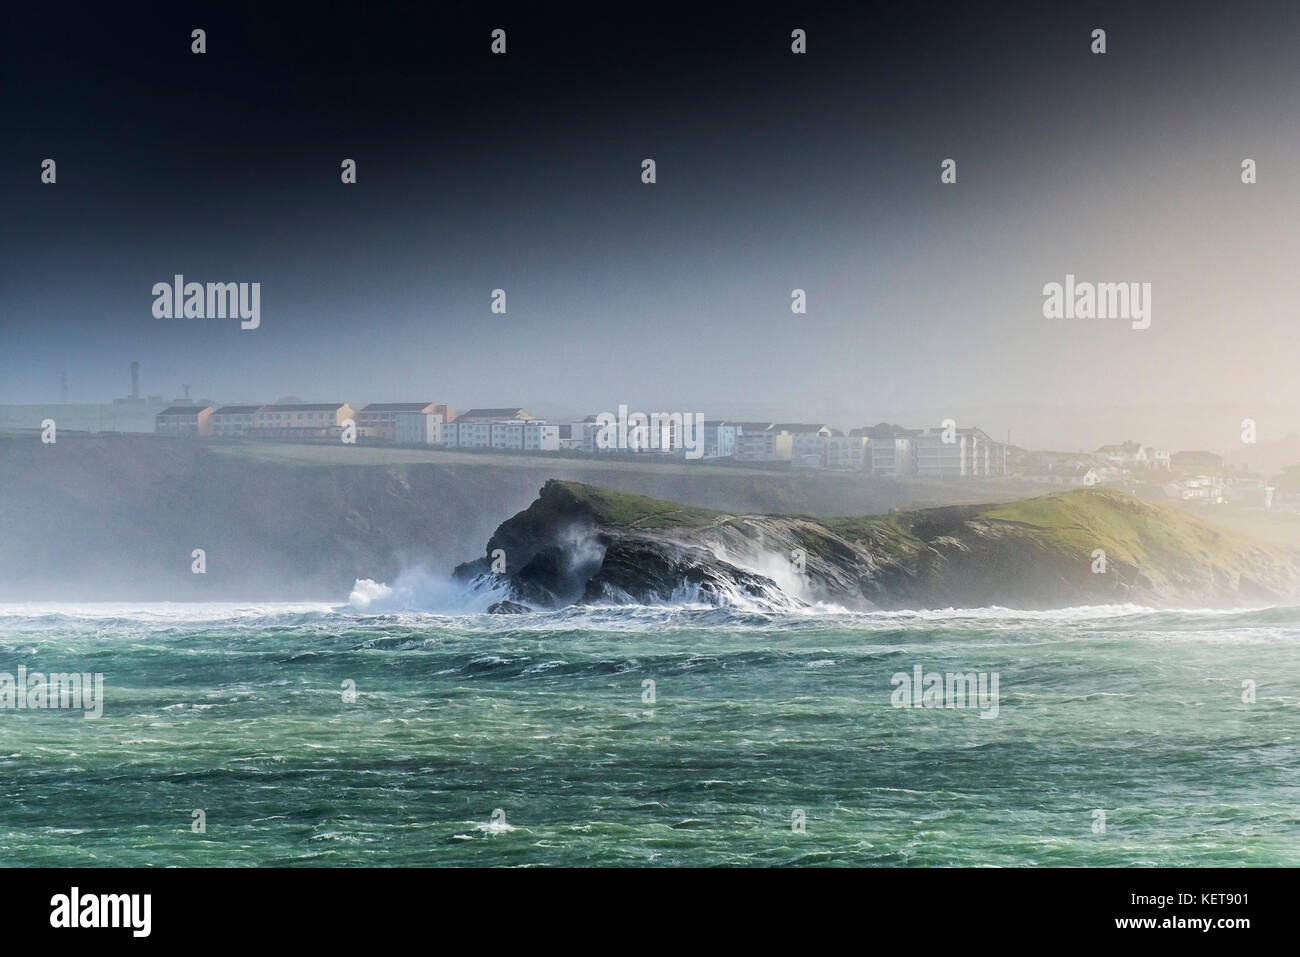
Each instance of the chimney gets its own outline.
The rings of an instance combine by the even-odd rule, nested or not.
[[[139,398],[139,365],[138,361],[132,361],[130,365],[131,381],[131,390],[130,397],[134,400]]]

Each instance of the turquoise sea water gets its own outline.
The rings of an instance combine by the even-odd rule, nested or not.
[[[1136,608],[912,613],[767,615],[693,608],[613,608],[511,617],[371,614],[319,605],[26,605],[0,605],[0,672],[103,672],[105,704],[98,721],[69,710],[0,709],[0,835],[9,865],[1300,865],[1300,609],[1158,612]],[[978,708],[895,708],[891,677],[923,672],[983,672],[1000,678],[997,716],[983,719]],[[206,833],[191,830],[195,809],[205,812]],[[1247,680],[1256,682],[1254,703],[1241,700]],[[344,701],[345,682],[355,682],[356,701]]]

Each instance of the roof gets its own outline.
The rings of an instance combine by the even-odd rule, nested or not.
[[[956,428],[951,431],[957,435],[978,437],[983,436],[992,444],[1000,444],[979,427],[965,427],[963,428]],[[941,436],[948,430],[941,427],[936,427],[916,435],[917,438],[933,439]]]
[[[347,404],[343,402],[335,402],[333,403],[299,404],[286,404],[282,405],[272,404],[259,407],[259,411],[268,412],[296,412],[319,411],[334,411]]]
[[[248,414],[253,413],[263,408],[261,405],[231,405],[217,408],[214,412],[214,415],[227,414]]]
[[[865,436],[874,439],[890,439],[916,437],[922,434],[924,430],[916,429],[910,429],[888,425],[877,425],[875,426],[853,429],[848,433],[854,437]]]
[[[797,423],[775,423],[770,427],[776,431],[784,431],[794,433],[807,433],[818,432],[824,429],[829,429],[829,425],[821,424]]]
[[[395,412],[406,411],[419,412],[436,404],[432,402],[403,402],[401,403],[370,403],[358,411],[363,412]]]
[[[212,408],[212,406],[204,405],[196,406],[171,406],[156,414],[159,415],[196,415],[207,410]]]
[[[1136,454],[1148,448],[1133,440],[1128,440],[1121,444],[1107,444],[1100,447],[1095,451],[1099,454],[1110,454],[1119,453]]]
[[[520,418],[533,418],[524,408],[515,407],[509,408],[476,408],[460,414],[456,419],[457,422],[472,420],[494,420]]]

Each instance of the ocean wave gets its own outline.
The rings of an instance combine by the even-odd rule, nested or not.
[[[308,620],[333,615],[336,606],[324,602],[114,602],[18,602],[0,604],[0,627],[11,624],[42,625],[58,625],[66,623],[94,623],[107,628],[115,624],[146,624],[167,625],[242,622],[301,624]]]
[[[245,631],[262,628],[312,626],[332,631],[346,621],[366,629],[389,626],[406,634],[387,640],[368,636],[366,647],[414,645],[425,639],[419,632],[456,632],[674,631],[707,628],[754,630],[844,629],[868,632],[925,630],[940,634],[965,630],[990,631],[1085,628],[1104,624],[1107,630],[1236,634],[1243,627],[1290,637],[1300,625],[1300,606],[1269,606],[1258,608],[1160,608],[1138,605],[1093,605],[1037,610],[1000,607],[897,610],[853,610],[826,604],[776,609],[748,606],[720,606],[688,600],[667,604],[591,604],[510,615],[487,615],[482,595],[468,595],[449,583],[426,577],[393,587],[361,579],[346,605],[311,602],[0,603],[0,633],[74,629],[82,633],[227,626]]]

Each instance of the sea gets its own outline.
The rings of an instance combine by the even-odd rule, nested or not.
[[[511,616],[392,609],[358,596],[345,603],[0,604],[0,843],[9,866],[991,866],[1300,866],[1300,608],[1283,607],[1231,611],[1108,606],[1032,612],[999,608],[867,613],[822,607],[776,613],[691,605],[592,607]],[[92,708],[51,676],[75,674],[103,687]]]

